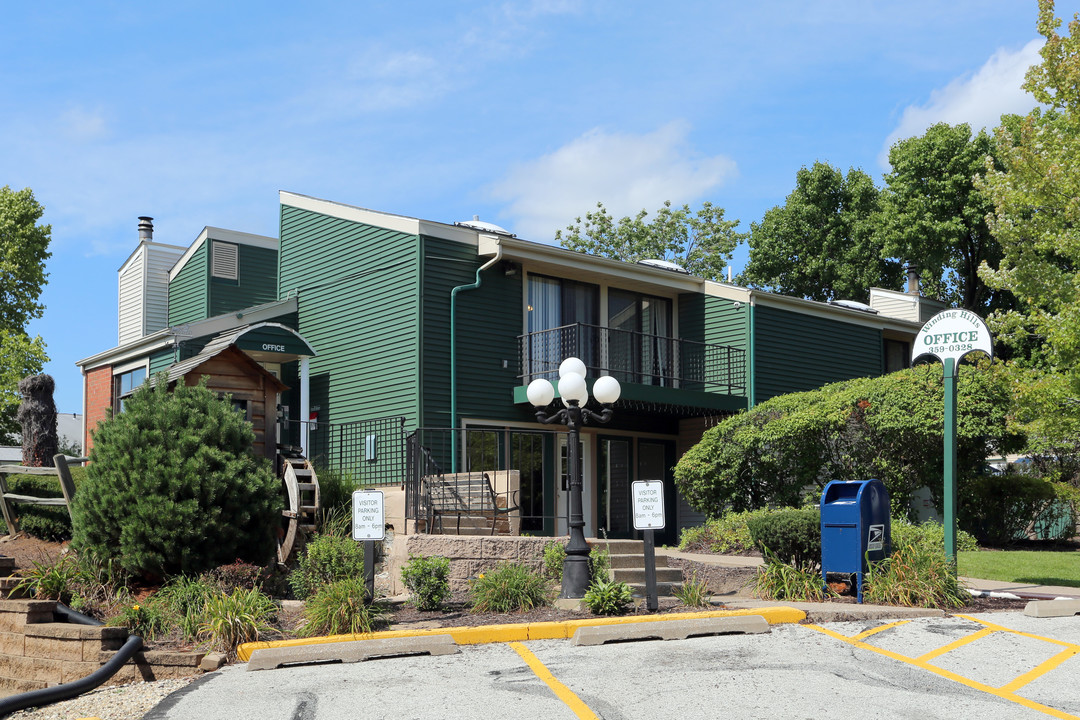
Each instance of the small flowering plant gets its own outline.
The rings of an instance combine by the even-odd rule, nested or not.
[[[469,592],[474,612],[524,612],[549,604],[552,593],[549,583],[537,572],[532,569],[516,563],[503,563],[495,568],[479,573],[470,583]]]
[[[151,640],[166,629],[166,620],[160,609],[152,602],[140,603],[136,602],[124,605],[120,613],[109,620],[108,624],[114,626],[126,626],[131,634],[137,635],[146,640]]]

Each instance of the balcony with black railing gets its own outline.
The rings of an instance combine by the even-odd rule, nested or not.
[[[557,379],[559,365],[566,357],[578,357],[586,364],[590,378],[609,374],[623,383],[655,386],[725,395],[744,395],[746,390],[746,367],[744,350],[739,348],[581,323],[577,323],[519,336],[522,384],[526,385],[536,378]]]

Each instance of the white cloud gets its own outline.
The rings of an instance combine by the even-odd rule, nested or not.
[[[103,111],[99,108],[89,110],[81,106],[77,106],[67,109],[60,117],[62,132],[68,137],[75,141],[82,142],[103,138],[107,132],[107,126]]]
[[[699,157],[687,143],[688,126],[681,122],[671,122],[650,133],[639,135],[591,130],[551,153],[513,168],[491,190],[496,199],[510,202],[502,215],[512,218],[514,231],[521,237],[541,241],[553,239],[554,233],[601,202],[615,218],[633,214],[643,209],[653,211],[669,200],[676,204],[692,202],[736,175],[736,163],[726,156]]]
[[[934,90],[926,104],[908,106],[903,112],[897,128],[889,135],[879,156],[880,165],[888,168],[888,149],[898,140],[920,135],[933,124],[940,122],[952,124],[968,123],[975,132],[982,128],[992,129],[998,125],[1002,114],[1009,113],[1026,114],[1036,104],[1033,97],[1021,89],[1027,69],[1040,61],[1039,53],[1044,41],[1036,38],[1018,51],[999,50],[975,73],[957,78],[943,88]]]

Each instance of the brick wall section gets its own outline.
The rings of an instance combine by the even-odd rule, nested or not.
[[[98,423],[106,418],[106,413],[112,403],[112,366],[106,366],[93,369],[86,372],[84,378],[86,435],[83,439],[84,445],[84,454],[88,455],[92,446],[91,431],[95,429]]]
[[[418,534],[407,537],[407,550],[409,555],[434,556],[445,556],[451,560],[450,579],[451,591],[456,593],[468,590],[468,580],[504,562],[513,562],[528,566],[538,571],[543,569],[543,546],[554,539],[545,537],[497,537],[436,535]],[[565,544],[566,538],[556,539]]]
[[[85,678],[106,663],[124,643],[129,634],[128,628],[83,625],[53,622],[56,603],[49,601],[15,600],[0,600],[0,698]],[[105,684],[114,685],[137,681],[186,677],[201,674],[200,664],[205,654],[156,651],[139,652]]]

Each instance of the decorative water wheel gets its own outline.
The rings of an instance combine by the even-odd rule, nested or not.
[[[278,562],[283,564],[287,562],[296,541],[296,536],[299,529],[313,531],[320,508],[320,494],[317,476],[309,460],[299,454],[282,457],[282,480],[285,499],[285,508],[282,512],[282,529],[278,543]]]

